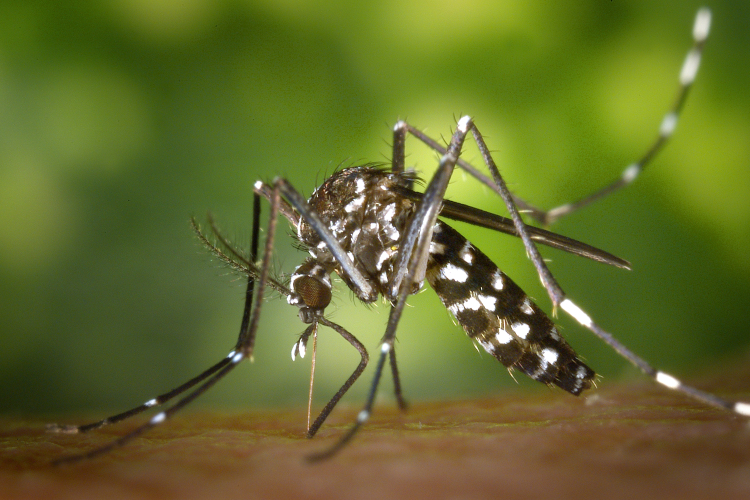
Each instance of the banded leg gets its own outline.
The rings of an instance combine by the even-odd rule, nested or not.
[[[618,179],[596,192],[575,202],[566,204],[547,210],[535,206],[514,195],[512,200],[522,212],[545,226],[549,226],[561,218],[618,190],[632,183],[664,147],[674,132],[685,101],[697,75],[704,46],[710,30],[711,14],[710,9],[702,8],[697,12],[692,31],[693,45],[686,56],[679,75],[679,87],[673,104],[662,120],[656,139],[640,159],[626,167]],[[407,133],[413,135],[433,149],[445,155],[446,148],[405,122],[399,121],[394,128],[393,137],[393,153],[392,168],[396,171],[404,171],[404,141]],[[458,165],[481,181],[486,184],[479,172],[465,160],[459,158]]]
[[[697,13],[692,30],[693,44],[684,61],[679,76],[679,86],[676,97],[671,107],[662,119],[656,139],[641,158],[625,168],[618,179],[597,191],[575,202],[569,203],[547,210],[536,207],[515,196],[514,200],[518,207],[527,215],[545,226],[549,226],[561,218],[572,213],[577,210],[631,184],[663,148],[674,132],[681,112],[690,89],[695,80],[699,68],[704,45],[710,31],[711,13],[708,8],[701,8]]]
[[[200,383],[194,390],[181,398],[169,408],[154,415],[149,421],[111,443],[82,454],[63,457],[53,462],[56,465],[88,459],[104,454],[131,441],[145,432],[165,421],[209,389],[231,371],[239,362],[252,356],[259,317],[272,256],[273,245],[279,202],[271,203],[268,231],[269,236],[266,241],[260,275],[257,280],[257,291],[255,277],[251,275],[248,279],[245,305],[237,344],[227,357],[197,377],[166,394],[168,398],[161,400],[157,398],[131,410],[102,421],[107,423],[117,417],[121,420],[155,406],[162,404],[183,393]],[[259,228],[259,198],[256,197],[250,257],[253,259],[257,253]],[[51,431],[82,432],[105,425],[98,423],[77,427],[53,427]],[[274,194],[274,199],[278,200],[279,195],[277,190]]]
[[[70,434],[83,433],[122,421],[168,402],[206,379],[229,364],[235,351],[241,343],[239,337],[234,351],[222,360],[189,381],[138,406],[126,411],[89,424],[79,425],[71,425],[49,424],[46,429],[49,432]],[[201,231],[194,218],[191,218],[191,225],[201,241],[226,263],[255,278],[249,281],[246,290],[246,310],[243,316],[241,331],[246,330],[247,312],[248,304],[252,302],[255,279],[259,278],[259,273],[248,258],[239,255],[227,241],[223,239],[212,220],[210,220],[212,230],[226,248],[230,248],[241,261],[240,263],[230,258],[210,242]],[[260,198],[254,197],[254,212],[252,239],[251,244],[251,257],[257,255],[259,232]],[[254,267],[252,271],[247,267],[243,266],[244,262]],[[274,281],[275,287],[286,288]]]

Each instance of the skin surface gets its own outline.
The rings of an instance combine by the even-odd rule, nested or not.
[[[553,493],[555,498],[643,498],[720,499],[747,498],[750,493],[750,424],[736,415],[705,407],[651,384],[640,382],[628,385],[608,385],[578,399],[558,391],[470,400],[414,404],[404,415],[388,404],[377,405],[372,419],[350,446],[332,460],[310,466],[304,457],[333,443],[352,422],[358,409],[349,405],[335,410],[315,440],[304,439],[304,411],[298,409],[187,413],[106,456],[68,466],[50,467],[49,461],[64,454],[85,451],[119,436],[134,424],[108,427],[85,435],[45,434],[41,421],[4,420],[0,452],[0,490],[2,498],[332,498],[542,498]],[[727,373],[697,381],[699,387],[746,399],[750,391],[750,364]]]

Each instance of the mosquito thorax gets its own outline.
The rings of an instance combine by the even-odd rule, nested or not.
[[[414,213],[414,202],[399,194],[397,188],[412,183],[415,178],[414,173],[394,173],[369,165],[343,169],[335,173],[313,192],[308,203],[341,246],[358,271],[363,275],[374,291],[371,295],[361,295],[329,251],[326,244],[303,218],[297,229],[299,241],[308,247],[310,254],[321,264],[331,263],[331,271],[335,271],[363,302],[373,302],[380,294],[384,295],[395,271],[394,267],[403,233]]]

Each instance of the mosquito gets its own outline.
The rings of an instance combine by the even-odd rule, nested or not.
[[[270,185],[258,180],[254,186],[253,224],[250,251],[246,254],[226,239],[209,216],[209,235],[192,219],[195,234],[214,255],[234,269],[248,276],[244,311],[237,343],[226,357],[193,379],[132,409],[87,425],[50,425],[52,432],[82,433],[124,420],[183,396],[136,429],[105,446],[81,454],[58,459],[58,464],[95,457],[122,445],[167,420],[223,378],[241,362],[252,358],[265,293],[272,288],[298,309],[299,318],[307,326],[292,348],[292,358],[305,355],[310,336],[315,339],[320,326],[335,330],[361,354],[358,366],[308,427],[308,438],[315,435],[342,397],[363,373],[370,357],[365,347],[350,331],[326,318],[325,311],[333,298],[332,275],[336,274],[361,302],[369,304],[382,298],[391,308],[380,346],[374,376],[364,406],[351,427],[334,445],[310,457],[313,461],[328,458],[343,448],[371,416],[374,401],[387,361],[393,378],[396,400],[401,408],[405,408],[394,346],[398,326],[409,296],[419,291],[426,281],[471,339],[511,370],[517,370],[538,381],[578,395],[592,386],[596,376],[560,334],[552,321],[496,264],[442,219],[458,220],[520,237],[555,310],[564,311],[657,383],[709,405],[750,417],[750,403],[730,401],[686,385],[672,375],[656,369],[606,331],[567,296],[545,264],[535,245],[542,244],[627,270],[629,262],[583,243],[524,223],[519,211],[545,226],[633,182],[672,136],[689,90],[696,77],[710,25],[710,10],[699,9],[693,28],[693,44],[680,70],[678,96],[663,119],[656,139],[641,159],[628,166],[617,180],[584,199],[544,211],[513,195],[508,189],[477,126],[469,115],[460,118],[446,147],[402,120],[394,126],[391,168],[369,165],[341,169],[328,178],[306,199],[286,180],[278,177]],[[510,215],[510,219],[444,199],[448,184],[458,166],[500,196]],[[286,218],[295,231],[298,242],[310,255],[294,270],[287,285],[272,277],[270,272],[279,216]],[[414,190],[417,174],[405,169],[405,143],[410,135],[440,154],[438,169],[421,192]],[[469,135],[475,140],[489,176],[460,158],[463,145]],[[270,202],[267,231],[260,263],[258,259],[261,198]]]

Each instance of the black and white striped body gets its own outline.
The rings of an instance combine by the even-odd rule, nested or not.
[[[425,275],[426,279],[469,336],[507,367],[519,370],[540,382],[556,385],[575,395],[590,387],[595,373],[580,360],[543,311],[485,255],[447,224],[438,220],[434,226]],[[408,174],[397,174],[370,167],[357,167],[338,171],[315,191],[307,203],[316,211],[346,252],[356,269],[360,271],[375,292],[368,296],[358,295],[364,302],[373,302],[379,294],[391,301],[388,285],[394,280],[401,237],[414,214],[415,203],[397,192],[396,187],[408,185],[415,178]],[[317,282],[330,284],[330,272],[337,272],[352,290],[358,291],[319,236],[302,220],[297,228],[300,241],[308,247],[312,257],[296,270],[292,277],[292,294],[288,301],[304,309],[311,307],[295,284],[309,281],[314,270]],[[418,281],[411,289],[414,294],[423,284]]]
[[[469,336],[507,367],[518,369],[536,381],[555,385],[575,395],[590,387],[596,374],[581,361],[567,342],[559,335],[555,326],[546,314],[533,303],[527,295],[484,254],[453,228],[439,220],[433,230],[426,278],[445,306],[456,318]]]
[[[304,264],[297,268],[291,278],[292,294],[288,299],[289,303],[302,307],[304,301],[294,285],[302,274],[307,275],[309,266],[318,271],[322,268],[329,274],[335,271],[363,302],[372,303],[381,295],[389,299],[387,292],[387,286],[393,278],[394,266],[402,233],[414,213],[414,202],[395,193],[394,187],[406,185],[414,179],[413,175],[392,173],[373,167],[357,167],[339,170],[314,191],[307,203],[321,218],[346,252],[353,265],[363,275],[373,292],[367,295],[361,292],[331,253],[325,243],[303,218],[297,228],[297,239],[307,247],[311,256]],[[414,285],[414,293],[421,287],[421,282]],[[310,262],[316,263],[319,267],[311,266]]]

